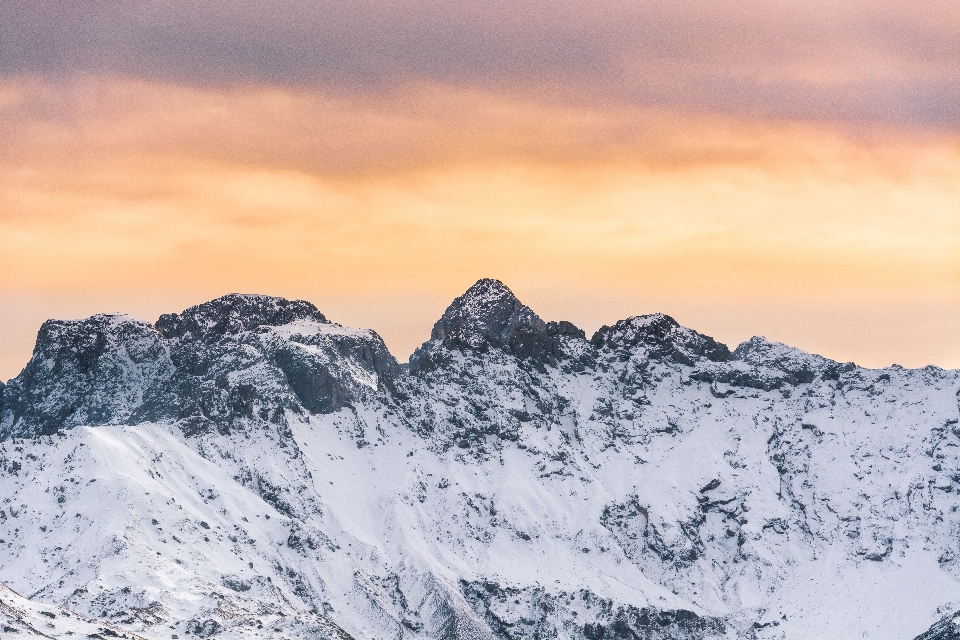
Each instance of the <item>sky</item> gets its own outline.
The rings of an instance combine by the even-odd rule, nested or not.
[[[448,303],[480,277],[498,277],[546,320],[568,319],[589,332],[632,315],[661,311],[732,346],[756,334],[863,366],[960,367],[960,9],[958,0],[922,2],[576,1],[180,2],[69,2],[13,0],[0,3],[0,380],[15,377],[29,358],[41,322],[120,311],[148,321],[233,291],[309,299],[334,322],[376,329],[401,362],[424,340]]]

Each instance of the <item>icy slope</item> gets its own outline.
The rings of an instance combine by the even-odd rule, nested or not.
[[[405,370],[394,361],[374,332],[331,325],[311,304],[257,296],[229,296],[148,325],[117,316],[99,316],[41,332],[33,360],[4,390],[0,419],[0,579],[36,603],[55,604],[146,637],[511,638],[914,638],[960,607],[958,372],[934,368],[865,370],[756,338],[733,351],[661,314],[630,318],[587,337],[569,322],[545,323],[498,281],[484,280],[454,301]]]

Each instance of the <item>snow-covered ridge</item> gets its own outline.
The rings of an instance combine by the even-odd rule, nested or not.
[[[165,337],[208,342],[226,335],[235,335],[265,326],[280,326],[299,320],[306,320],[322,324],[329,322],[311,303],[300,300],[293,301],[262,295],[230,294],[214,300],[188,309],[181,314],[165,314],[157,321],[156,328]]]
[[[483,280],[452,303],[407,367],[400,367],[374,332],[331,324],[313,305],[262,296],[226,296],[151,326],[119,315],[45,324],[26,370],[0,392],[0,578],[37,606],[58,605],[94,621],[146,637],[491,639],[744,638],[872,638],[946,640],[960,605],[960,373],[936,368],[871,370],[836,362],[756,337],[733,350],[660,314],[628,318],[587,337],[569,322],[544,322],[498,281]]]
[[[22,374],[7,384],[0,407],[0,440],[11,436],[30,437],[79,426],[174,420],[190,431],[227,428],[239,418],[259,417],[278,425],[285,424],[284,410],[297,413],[330,411],[387,387],[400,368],[375,331],[346,329],[331,323],[311,303],[260,296],[232,294],[176,314],[163,315],[155,326],[121,315],[99,315],[79,321],[48,321],[41,329],[33,356]]]
[[[0,583],[0,637],[21,637],[25,636],[56,638],[82,637],[87,638],[126,638],[130,640],[144,640],[143,637],[108,623],[94,620],[77,614],[55,605],[40,603],[28,599],[4,585]]]

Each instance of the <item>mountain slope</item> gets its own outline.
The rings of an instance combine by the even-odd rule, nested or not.
[[[43,604],[31,601],[0,583],[0,637],[67,638],[75,635],[90,638],[127,638],[131,640],[143,640],[142,637],[115,626],[87,618],[53,605]]]
[[[374,332],[333,325],[310,304],[260,296],[228,296],[149,325],[116,315],[45,325],[25,372],[7,384],[0,413],[0,576],[35,602],[53,603],[151,638],[185,634],[225,637],[490,638],[912,638],[960,607],[958,372],[934,368],[862,370],[756,337],[733,350],[660,314],[630,318],[600,330],[590,340],[570,322],[544,322],[498,281],[483,280],[453,302],[406,368],[397,364]]]

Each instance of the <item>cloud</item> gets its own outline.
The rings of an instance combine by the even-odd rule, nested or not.
[[[630,290],[642,281],[644,290],[719,297],[786,296],[944,300],[956,293],[958,156],[951,140],[879,129],[874,138],[850,136],[831,126],[681,116],[643,108],[573,106],[478,91],[425,87],[375,101],[340,93],[255,87],[202,89],[150,82],[105,80],[68,86],[15,82],[0,88],[3,156],[0,160],[0,286],[7,289],[144,286],[271,289],[286,282],[307,285],[317,273],[337,275],[326,286],[341,290],[402,287],[417,280],[437,288],[495,266],[498,273]]]
[[[677,113],[660,108],[628,105],[572,105],[549,98],[519,97],[508,92],[426,85],[411,86],[374,99],[366,92],[249,86],[203,88],[137,80],[127,81],[87,78],[57,83],[15,80],[0,85],[0,142],[5,150],[5,164],[54,163],[82,157],[86,163],[108,162],[125,155],[125,162],[156,162],[161,158],[264,166],[346,180],[362,177],[507,163],[587,167],[640,165],[662,169],[724,164],[773,168],[803,164],[843,167],[870,163],[875,171],[905,174],[927,171],[932,148],[952,159],[953,139],[936,132],[903,131],[887,125],[863,129],[854,136],[844,129],[815,123],[767,121],[740,117]],[[49,179],[68,180],[68,174],[50,173]]]
[[[960,363],[960,190],[956,124],[960,121],[960,32],[955,2],[668,2],[412,2],[51,2],[0,2],[0,353],[26,354],[38,321],[112,309],[137,312],[146,319],[237,289],[311,299],[339,322],[377,328],[401,357],[423,339],[447,302],[480,276],[502,277],[547,317],[572,319],[590,329],[634,313],[664,311],[732,343],[757,332],[835,357],[879,364]]]
[[[415,84],[506,90],[576,103],[618,103],[683,111],[737,114],[755,117],[891,123],[948,129],[960,122],[960,81],[954,68],[960,53],[960,32],[955,3],[949,0],[910,4],[899,2],[762,2],[753,0],[705,2],[527,1],[374,2],[182,1],[61,3],[42,1],[0,3],[0,73],[8,77],[118,76],[201,86],[258,85],[335,88],[382,93]]]

